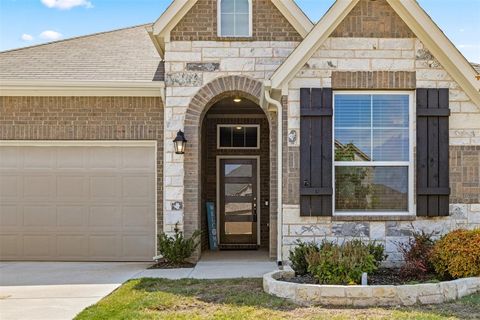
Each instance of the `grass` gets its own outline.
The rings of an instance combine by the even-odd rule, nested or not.
[[[86,309],[77,316],[76,320],[91,319],[184,319],[192,320],[199,319],[252,319],[259,320],[266,319],[270,320],[283,319],[326,319],[339,320],[362,319],[423,319],[427,320],[446,319],[480,319],[480,294],[473,295],[454,302],[436,305],[394,308],[366,308],[362,309],[348,308],[302,307],[293,304],[284,299],[277,298],[264,293],[262,287],[262,279],[204,280],[186,279],[180,280],[149,279],[145,278],[128,281],[118,289],[95,305]]]

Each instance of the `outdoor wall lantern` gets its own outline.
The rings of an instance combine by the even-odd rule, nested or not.
[[[183,133],[181,130],[179,130],[175,139],[173,141],[176,155],[177,154],[184,154],[185,152],[185,148],[187,141],[184,135],[184,131]]]

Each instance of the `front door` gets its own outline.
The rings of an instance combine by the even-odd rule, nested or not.
[[[257,174],[257,159],[220,159],[219,164],[219,198],[220,220],[220,244],[225,245],[257,245],[257,224],[258,218],[257,207],[258,203]]]

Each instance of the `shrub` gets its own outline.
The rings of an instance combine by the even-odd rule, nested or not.
[[[376,264],[377,268],[379,266],[381,262],[385,260],[385,259],[389,256],[385,254],[385,248],[383,244],[379,244],[374,241],[373,242],[369,242],[367,245],[369,252],[374,257]]]
[[[427,233],[424,231],[418,231],[414,229],[412,235],[407,243],[398,243],[397,246],[404,259],[405,264],[401,267],[400,272],[401,276],[406,279],[413,279],[424,280],[434,273],[434,269],[430,259],[435,242],[432,238],[433,233]]]
[[[318,252],[310,251],[307,256],[308,270],[319,283],[324,284],[357,284],[361,282],[361,277],[363,272],[371,273],[377,269],[375,258],[370,252],[369,246],[355,239],[354,241],[346,242],[340,245],[329,242],[323,242]]]
[[[466,230],[458,230],[451,232],[444,236],[435,244],[431,258],[432,263],[436,272],[443,278],[456,278],[480,276],[480,229],[470,231]]]
[[[290,259],[292,269],[295,271],[295,275],[299,275],[302,276],[307,274],[308,262],[307,264],[306,258],[309,252],[312,251],[319,252],[319,247],[314,242],[310,242],[306,243],[299,240],[295,242],[296,247],[289,251],[289,261]]]
[[[184,237],[183,233],[179,231],[178,227],[176,225],[174,231],[175,232],[173,236],[170,236],[166,234],[162,234],[158,235],[158,247],[159,252],[167,262],[173,265],[178,265],[184,263],[193,253],[199,244],[198,238],[199,240],[200,233],[198,230],[194,232],[192,236],[188,238]]]

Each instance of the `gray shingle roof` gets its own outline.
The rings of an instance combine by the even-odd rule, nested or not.
[[[100,33],[24,48],[0,52],[0,79],[9,80],[59,80],[82,81],[163,81],[164,77],[163,63],[146,30],[144,25]]]

